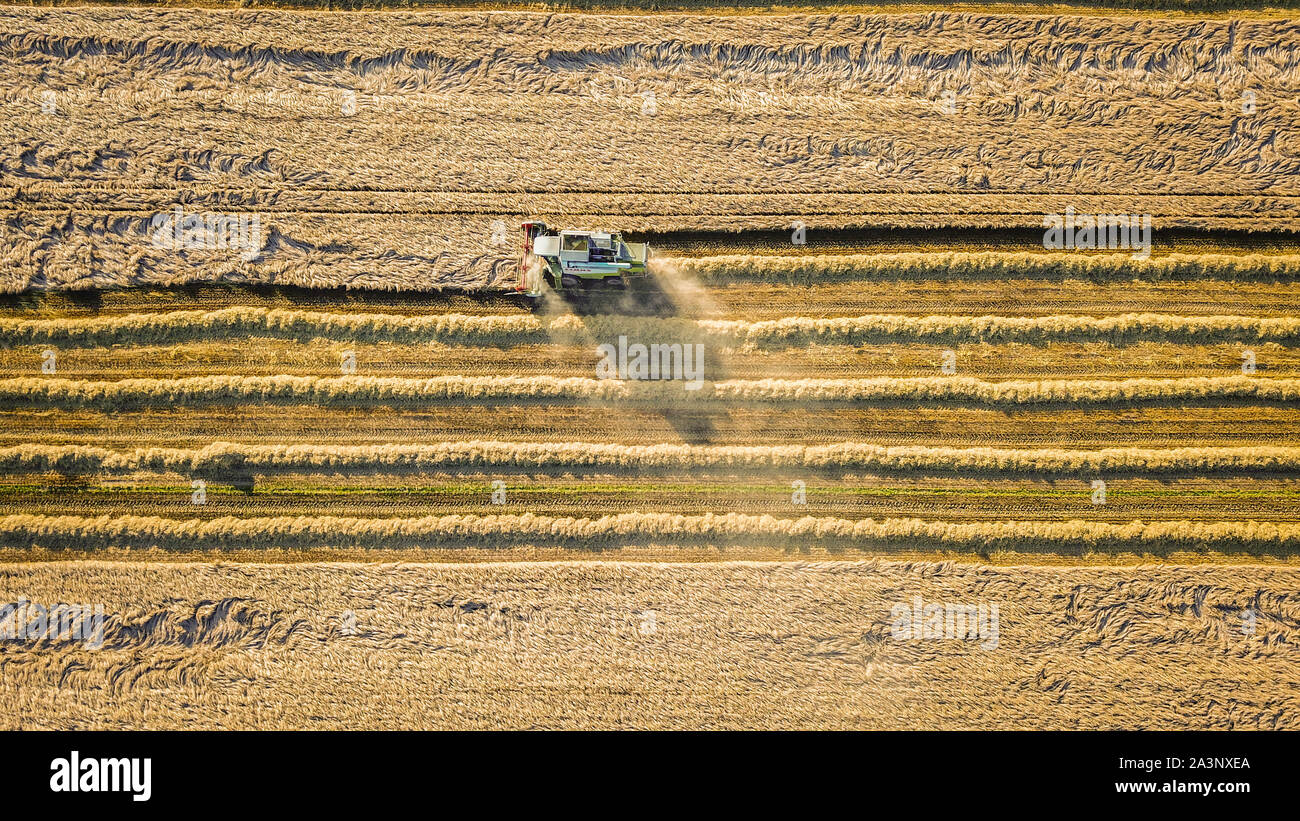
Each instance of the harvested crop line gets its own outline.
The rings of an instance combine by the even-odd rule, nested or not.
[[[827,542],[873,547],[921,543],[971,549],[1050,547],[1058,550],[1074,548],[1211,548],[1220,547],[1294,549],[1300,546],[1300,524],[1245,522],[1141,521],[1119,524],[1073,520],[1061,522],[1022,521],[957,523],[913,519],[853,520],[831,517],[789,519],[735,513],[694,515],[637,512],[591,518],[520,515],[452,515],[415,518],[365,519],[327,516],[194,519],[183,520],[144,516],[99,517],[16,515],[0,516],[0,545],[52,548],[154,547],[175,551],[202,548],[351,546],[376,548],[457,544],[493,546],[505,541],[576,543],[594,545],[665,539],[683,543],[764,541]]]
[[[568,442],[465,441],[422,445],[395,444],[352,446],[298,444],[273,446],[217,442],[200,449],[143,448],[129,451],[116,451],[90,446],[32,444],[0,448],[0,470],[6,473],[59,472],[67,474],[118,474],[149,471],[211,474],[226,470],[269,472],[329,472],[418,471],[481,467],[524,469],[578,469],[632,471],[719,468],[775,468],[854,469],[906,472],[1095,473],[1161,475],[1196,474],[1288,474],[1300,471],[1300,447],[1196,447],[1169,449],[1115,448],[1096,450],[957,448],[908,446],[884,447],[855,441],[822,446],[708,446],[673,444],[633,445]]]
[[[19,378],[0,380],[0,402],[13,406],[109,410],[141,406],[263,402],[346,406],[413,405],[446,402],[489,403],[546,403],[592,401],[682,405],[716,402],[732,403],[965,402],[1002,406],[1058,404],[1097,405],[1112,403],[1153,404],[1187,401],[1241,400],[1278,403],[1300,401],[1300,378],[1263,379],[1248,376],[1107,380],[1015,380],[992,382],[966,377],[868,378],[861,379],[731,380],[700,384],[697,390],[685,389],[686,383],[541,376],[455,376],[425,378],[278,376],[208,376],[173,379],[131,379],[104,382],[49,378]]]
[[[210,311],[181,311],[113,317],[69,318],[39,320],[0,318],[0,345],[49,344],[76,346],[163,344],[260,336],[304,340],[319,338],[375,343],[380,342],[508,346],[553,341],[574,343],[592,338],[612,338],[622,333],[633,338],[687,338],[735,347],[787,347],[816,344],[852,344],[871,341],[943,342],[1011,342],[1034,343],[1093,341],[1122,344],[1144,341],[1164,341],[1173,343],[1256,342],[1300,343],[1300,319],[1238,316],[1186,316],[1151,313],[1128,313],[1107,317],[1072,315],[1037,317],[985,316],[938,316],[918,317],[884,314],[847,318],[789,317],[770,321],[661,319],[638,317],[579,317],[568,315],[547,320],[531,315],[463,315],[407,316],[392,314],[351,314],[251,307],[236,307]]]
[[[162,313],[141,313],[119,316],[38,320],[0,318],[0,343],[9,345],[28,344],[59,344],[89,346],[157,344],[261,336],[294,339],[328,338],[369,342],[435,342],[473,344],[514,344],[545,341],[547,325],[530,314],[477,316],[453,313],[433,316],[407,316],[392,314],[352,314],[254,307],[234,307],[208,311],[187,310]]]
[[[1128,279],[1158,280],[1169,279],[1293,280],[1300,272],[1300,255],[1271,255],[1175,254],[1138,260],[1127,254],[1088,255],[1002,252],[953,252],[949,253],[915,253],[782,256],[774,255],[727,255],[708,257],[662,259],[659,264],[673,267],[679,275],[695,277],[704,282],[724,283],[739,280],[765,280],[785,282],[826,282],[844,280],[894,278],[942,278],[981,279],[1052,278],[1089,280]]]

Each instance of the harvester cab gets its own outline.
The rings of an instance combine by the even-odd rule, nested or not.
[[[631,279],[646,276],[646,264],[649,253],[648,244],[625,242],[620,233],[575,229],[553,230],[542,222],[530,221],[522,224],[524,237],[517,290],[531,297],[541,296],[545,287],[560,292],[585,292],[594,288],[625,289]]]

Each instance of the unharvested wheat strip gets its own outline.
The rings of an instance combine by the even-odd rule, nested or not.
[[[413,316],[237,307],[211,311],[185,311],[105,317],[35,320],[0,318],[0,345],[45,344],[88,346],[155,344],[252,337],[343,339],[364,342],[431,342],[466,345],[514,345],[626,335],[630,338],[697,340],[726,345],[783,346],[854,343],[875,340],[957,342],[1018,342],[1039,343],[1077,341],[1128,343],[1147,340],[1173,342],[1274,342],[1288,344],[1300,342],[1300,319],[1235,316],[1184,316],[1150,313],[1130,313],[1107,317],[1069,315],[1027,318],[1003,316],[945,316],[913,317],[885,314],[846,318],[790,317],[769,321],[656,319],[639,317],[560,317],[546,321],[530,315],[475,316],[459,314]]]
[[[690,258],[661,258],[659,264],[705,282],[724,282],[736,280],[827,281],[873,278],[989,278],[1050,277],[1088,279],[1128,278],[1149,279],[1294,279],[1300,272],[1300,255],[1271,255],[1175,254],[1138,260],[1127,254],[1083,255],[1018,252],[953,252],[949,253],[914,253],[788,256],[736,255]]]
[[[286,547],[345,546],[378,548],[446,544],[494,545],[506,541],[525,541],[603,544],[666,539],[684,543],[778,540],[800,542],[830,542],[882,547],[921,543],[973,549],[1051,547],[1063,549],[1106,548],[1240,547],[1286,549],[1300,548],[1300,525],[1252,522],[1135,521],[1124,524],[1072,520],[1063,522],[1021,521],[958,523],[914,519],[853,520],[833,517],[776,518],[768,515],[722,514],[626,513],[595,518],[533,515],[452,515],[415,518],[282,517],[194,519],[183,520],[144,516],[91,517],[14,514],[0,517],[0,543],[18,547],[85,548],[116,546],[146,546],[175,549],[263,546]]]
[[[498,403],[547,403],[592,401],[675,406],[713,402],[736,403],[965,402],[999,406],[1063,404],[1100,405],[1111,403],[1154,404],[1184,401],[1251,401],[1275,403],[1300,401],[1300,378],[1263,379],[1249,376],[1108,380],[1016,380],[989,382],[967,377],[765,380],[732,380],[700,384],[692,391],[684,381],[636,381],[544,376],[442,376],[429,378],[278,376],[204,376],[175,379],[129,379],[111,382],[28,377],[0,380],[0,402],[12,406],[107,410],[136,406],[189,406],[216,403],[266,402],[348,406],[421,405],[449,402]]]
[[[114,451],[94,446],[30,444],[0,448],[0,470],[6,473],[57,472],[68,474],[107,474],[143,471],[209,473],[231,470],[267,472],[310,472],[421,471],[489,467],[493,468],[633,471],[753,468],[851,469],[906,472],[1091,473],[1161,475],[1188,474],[1286,474],[1300,471],[1300,447],[1195,447],[1168,449],[1114,448],[1098,450],[958,448],[908,446],[886,447],[854,441],[821,446],[706,446],[675,444],[631,445],[573,442],[466,441],[419,445],[397,444],[346,446],[304,444],[271,446],[217,442],[200,449],[143,448],[129,451]]]

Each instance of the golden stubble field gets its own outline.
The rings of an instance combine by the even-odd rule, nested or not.
[[[1293,568],[1150,565],[1126,569],[1014,567],[872,561],[817,563],[525,563],[465,565],[129,565],[88,562],[0,567],[0,597],[65,597],[107,605],[102,649],[90,651],[71,644],[22,653],[0,643],[4,728],[824,728],[1281,729],[1300,722],[1300,673],[1294,658],[1300,604],[1294,595],[1300,572]],[[922,605],[980,602],[987,608],[981,639],[908,638],[894,620],[918,603]],[[1257,613],[1252,635],[1241,632],[1246,608]]]
[[[2,7],[0,32],[0,217],[0,628],[17,626],[14,604],[103,606],[103,645],[10,631],[0,643],[0,703],[10,727],[1296,728],[1300,535],[1300,293],[1295,226],[1298,24],[1282,17],[984,14],[596,15],[462,12],[365,14]],[[681,231],[653,265],[653,297],[580,306],[549,298],[533,310],[492,290],[508,283],[517,221],[525,215],[645,231]],[[1016,238],[1066,208],[1154,215],[1153,254],[1047,252]],[[698,385],[597,379],[597,344],[703,345]],[[151,220],[181,212],[260,215],[255,253],[157,246]],[[997,635],[897,636],[892,607],[997,608]],[[789,229],[797,219],[813,239],[807,248],[757,233],[729,239],[700,230]],[[836,227],[949,228],[866,241]]]

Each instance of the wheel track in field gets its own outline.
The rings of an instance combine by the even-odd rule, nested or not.
[[[0,399],[12,407],[71,410],[84,409],[110,410],[217,404],[321,404],[348,407],[390,406],[420,408],[439,403],[475,405],[600,404],[616,407],[625,404],[685,411],[765,403],[800,407],[858,403],[906,407],[953,403],[990,407],[1077,406],[1175,407],[1196,402],[1288,406],[1300,401],[1300,379],[1234,376],[1107,380],[1019,380],[987,381],[966,377],[886,377],[851,379],[773,379],[702,382],[693,390],[667,380],[657,382],[576,377],[444,376],[426,378],[285,376],[200,376],[171,379],[134,378],[116,381],[101,381],[22,377],[0,380]]]

